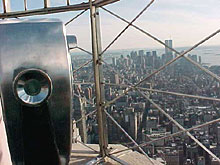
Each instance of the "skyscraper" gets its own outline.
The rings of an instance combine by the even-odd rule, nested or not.
[[[166,63],[171,60],[173,59],[173,54],[172,50],[168,49],[170,48],[165,47],[165,51],[164,62]],[[165,44],[169,47],[172,48],[172,40],[165,40]]]
[[[171,51],[169,48],[165,47],[165,54],[168,55],[173,55],[172,49]],[[172,48],[172,40],[165,40],[165,43],[168,47]]]
[[[117,60],[114,56],[112,59],[112,65],[115,66],[117,65]]]

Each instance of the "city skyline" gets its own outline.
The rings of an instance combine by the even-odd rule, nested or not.
[[[218,7],[220,2],[216,0],[212,0],[208,2],[204,0],[189,0],[185,1],[181,0],[170,0],[165,2],[161,0],[162,1],[157,1],[134,23],[163,41],[167,39],[175,40],[175,43],[173,47],[180,47],[191,46],[218,29],[220,24],[219,23],[220,17],[218,14]],[[111,47],[112,50],[119,49],[152,47],[153,48],[161,48],[162,46],[156,42],[131,27],[130,27],[126,33]],[[87,12],[67,27],[67,33],[76,35],[78,39],[78,44],[82,47],[89,50],[91,49],[90,38],[90,27],[89,12]],[[103,49],[104,49],[126,25],[126,24],[118,20],[102,10],[100,10],[101,20]],[[132,20],[145,5],[151,1],[147,0],[139,0],[135,1],[127,0],[121,0],[120,2],[107,6],[107,8],[127,19]],[[64,13],[52,15],[40,16],[34,16],[28,18],[60,18],[64,23],[76,15],[79,12],[73,12],[71,13]],[[21,10],[23,5],[18,0],[12,2],[11,5],[12,10]],[[32,9],[43,6],[43,2],[36,2],[28,1],[28,7]],[[220,36],[217,36],[204,44],[205,45],[220,45],[219,40]],[[65,0],[56,0],[51,2],[51,6],[65,5]],[[87,2],[81,0],[71,1],[73,3]],[[111,28],[113,24],[115,28]]]
[[[131,137],[139,143],[151,144],[153,140],[158,140],[151,145],[143,146],[144,151],[151,157],[162,162],[167,163],[167,165],[215,165],[219,163],[206,153],[200,147],[184,134],[180,134],[171,138],[163,139],[159,138],[168,137],[178,132],[181,126],[187,129],[192,129],[193,127],[219,118],[219,103],[208,100],[201,100],[200,96],[219,98],[219,82],[210,80],[206,74],[202,74],[201,71],[185,59],[181,59],[158,74],[150,78],[146,84],[142,84],[140,89],[143,91],[154,91],[144,93],[151,97],[154,102],[164,109],[164,113],[151,103],[144,99],[144,97],[137,92],[133,91],[118,100],[113,104],[107,108],[108,113],[128,132]],[[111,57],[112,63],[107,64],[119,72],[109,72],[108,67],[103,65],[105,92],[105,99],[108,101],[115,98],[129,86],[127,80],[133,84],[139,82],[156,70],[175,57],[169,51],[165,52],[162,56],[158,56],[157,51],[134,50],[125,56],[121,55],[119,58]],[[219,156],[220,132],[220,122],[215,124],[199,128],[190,133],[217,156]],[[94,103],[95,93],[92,74],[92,65],[90,65],[74,75],[76,84],[75,93]],[[108,120],[108,137],[109,143],[123,143],[128,146],[133,146],[123,134],[120,139],[116,136],[120,133],[120,129]],[[86,134],[82,132],[80,134],[84,142],[91,143],[98,143],[96,133],[94,116],[87,120],[87,129],[89,130]],[[76,104],[74,105],[76,120],[80,118],[80,111],[86,109],[88,114],[91,110],[91,105],[83,104],[83,101],[76,97],[74,101]],[[200,56],[187,54],[187,57],[201,65],[203,60]],[[77,68],[83,64],[88,59],[75,60],[72,55],[73,66]],[[205,66],[212,72],[219,75],[219,66]],[[174,120],[179,124],[174,124],[167,119],[166,113]],[[82,125],[79,124],[79,128],[82,130]],[[187,94],[187,97],[181,97],[183,95]]]
[[[109,15],[101,9],[102,46],[105,53],[101,53],[99,36],[94,27],[90,27],[90,10],[67,26],[67,34],[76,35],[78,42],[78,50],[88,54],[84,56],[78,52],[72,52],[73,46],[66,47],[65,32],[58,36],[46,36],[57,31],[51,23],[52,30],[47,32],[45,24],[39,29],[45,32],[44,38],[48,38],[48,45],[42,41],[36,55],[35,47],[29,46],[27,50],[32,49],[26,53],[34,55],[30,62],[25,59],[21,61],[22,69],[41,70],[41,66],[36,68],[35,61],[39,64],[38,55],[46,58],[50,55],[62,57],[55,59],[62,62],[64,57],[70,61],[66,61],[66,66],[61,63],[43,60],[41,65],[50,67],[43,70],[48,81],[53,73],[49,68],[56,69],[59,78],[48,82],[48,89],[50,88],[47,99],[35,109],[39,110],[47,108],[56,99],[60,104],[56,106],[63,111],[67,106],[59,102],[68,99],[68,108],[71,110],[66,119],[62,118],[64,115],[54,109],[55,118],[62,122],[72,119],[68,126],[72,125],[73,129],[66,130],[71,141],[67,140],[65,132],[61,132],[65,140],[70,144],[81,144],[85,146],[92,144],[99,144],[99,153],[103,160],[111,155],[132,149],[132,152],[142,153],[147,159],[157,161],[169,165],[215,165],[220,163],[220,67],[219,63],[220,57],[220,47],[212,47],[208,45],[220,45],[218,38],[211,34],[218,29],[218,2],[214,0],[208,2],[196,0],[172,0],[166,1],[156,0],[150,7],[134,24],[145,30],[170,47],[176,49],[176,54],[162,44],[159,44],[131,27],[121,36],[115,38],[126,25]],[[131,21],[151,0],[122,0],[118,3],[105,7]],[[21,157],[26,163],[28,159],[32,161],[30,157],[26,159],[29,148],[34,148],[29,143],[26,128],[32,127],[36,124],[34,115],[33,125],[26,112],[25,102],[21,106],[21,112],[22,128],[18,131],[25,133],[20,140],[24,139],[24,157],[21,151]],[[11,51],[9,44],[15,44],[6,40],[18,38],[21,29],[26,37],[24,48],[26,47],[29,36],[31,41],[35,33],[35,27],[30,26],[33,36],[28,34],[25,27],[15,29],[19,32],[11,36],[3,38],[2,42],[8,45],[1,50],[9,49],[4,51],[10,55]],[[82,11],[40,16],[33,16],[27,18],[59,18],[65,23]],[[59,37],[63,39],[62,43],[66,50],[63,55],[57,49],[60,45],[53,45],[55,39],[59,40]],[[208,41],[198,47],[194,46],[183,54],[181,53],[202,40],[209,35]],[[107,144],[121,145],[127,149],[116,151]],[[53,0],[52,6],[65,5],[65,0]],[[23,83],[25,92],[29,95],[29,81]],[[16,75],[20,68],[15,69],[13,83],[16,86]],[[48,48],[55,53],[46,54],[43,50]],[[55,133],[65,130],[55,126]],[[40,4],[34,5],[27,0],[29,5],[41,8]],[[7,35],[14,33],[3,27]],[[34,71],[30,78],[38,80]],[[38,130],[33,133],[34,139],[39,135]],[[12,6],[12,11],[21,9],[15,9],[17,1]],[[58,147],[66,142],[55,142]],[[65,83],[65,75],[69,76],[69,81]],[[13,147],[9,142],[10,151],[14,152]],[[71,152],[79,153],[73,146]],[[91,19],[93,25],[97,23],[95,19]],[[87,1],[71,0],[77,3]],[[108,46],[114,38],[116,42]],[[135,159],[139,160],[139,155],[134,155]],[[11,129],[8,134],[10,138],[12,127],[7,127]],[[62,85],[69,87],[68,92]],[[41,111],[38,112],[36,118],[42,119],[38,115]],[[91,30],[93,42],[91,41],[90,35]],[[59,29],[64,30],[61,23]],[[38,96],[35,92],[30,96]],[[143,160],[141,164],[149,164]],[[91,52],[91,42],[94,47]],[[32,140],[32,130],[29,134]],[[20,148],[20,142],[15,151]],[[43,129],[42,136],[46,135]],[[48,10],[45,4],[44,10]],[[19,49],[15,49],[19,55]],[[136,164],[130,162],[128,158],[126,162]],[[64,73],[62,69],[69,72]],[[4,86],[4,75],[2,81]],[[75,158],[79,160],[79,155]],[[55,81],[60,80],[53,85]],[[61,88],[63,93],[59,92]]]

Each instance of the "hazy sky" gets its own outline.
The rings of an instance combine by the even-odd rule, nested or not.
[[[154,4],[134,23],[164,41],[166,39],[172,38],[174,47],[191,46],[210,34],[220,28],[220,0],[155,0]],[[161,45],[131,27],[123,35],[111,48],[112,49],[145,48],[161,47]],[[78,39],[78,45],[89,50],[91,48],[90,39],[90,28],[89,11],[67,27],[67,33],[76,35]],[[102,37],[103,48],[107,46],[114,38],[126,25],[126,24],[102,10],[100,10],[101,15]],[[121,0],[121,1],[105,7],[117,13],[121,16],[129,20],[135,17],[140,10],[151,1],[149,0]],[[60,18],[65,22],[78,13],[79,12],[69,12],[60,14],[40,16],[35,16],[34,18],[50,17]],[[43,6],[43,0],[27,0],[29,8],[37,8]],[[12,0],[12,10],[20,10],[23,4],[23,0]],[[204,44],[205,45],[220,45],[220,34]],[[65,4],[65,0],[52,0],[52,6]],[[71,0],[72,4],[75,3],[84,2],[81,0]]]

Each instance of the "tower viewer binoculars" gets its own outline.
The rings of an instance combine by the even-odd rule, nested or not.
[[[29,165],[35,164],[40,165],[45,164],[49,165],[68,164],[71,150],[71,120],[72,98],[71,69],[71,63],[68,49],[67,38],[65,35],[65,30],[63,24],[59,20],[53,19],[44,19],[40,20],[6,20],[0,22],[0,77],[1,99],[9,146],[12,162],[17,165]],[[70,39],[71,41],[76,42],[76,39]]]

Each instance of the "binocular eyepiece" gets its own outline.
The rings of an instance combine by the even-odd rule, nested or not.
[[[72,101],[71,66],[70,58],[68,52],[67,39],[63,24],[59,20],[53,19],[45,19],[41,20],[8,20],[0,22],[0,77],[1,99],[3,107],[3,112],[6,125],[7,134],[11,156],[13,164],[24,165],[39,165],[46,164],[44,165],[68,164],[71,150],[71,117]],[[76,39],[68,39],[76,43]]]
[[[26,69],[18,74],[15,78],[13,86],[15,97],[23,104],[29,106],[38,106],[41,104],[46,100],[47,100],[51,93],[52,89],[52,83],[50,78],[48,74],[41,70],[35,69]]]

